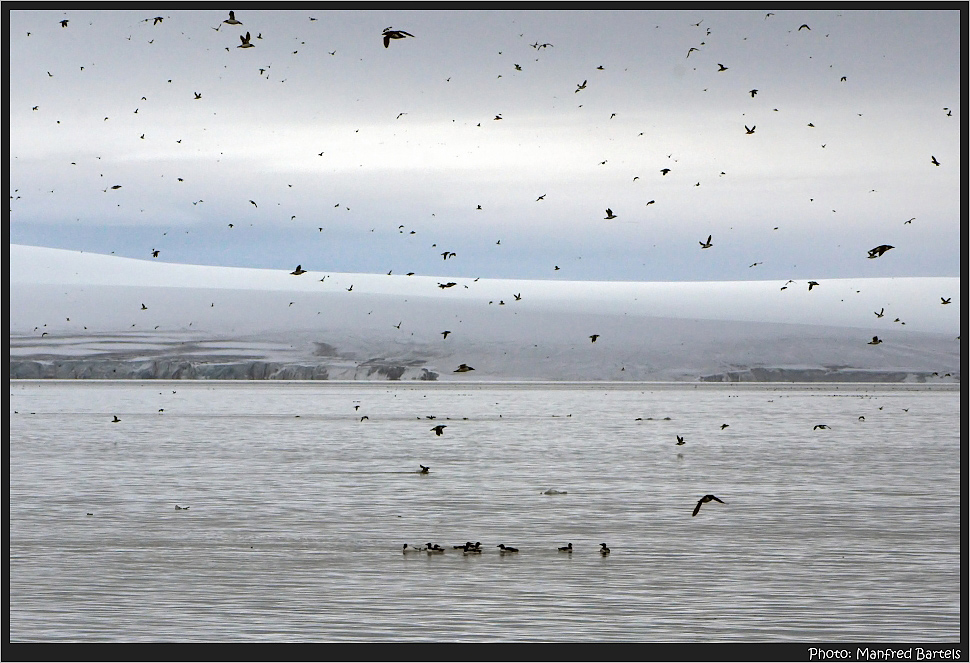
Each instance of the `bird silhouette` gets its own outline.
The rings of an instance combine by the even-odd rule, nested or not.
[[[692,514],[692,517],[697,515],[700,509],[703,504],[708,503],[712,501],[716,501],[720,503],[725,504],[721,499],[712,494],[708,494],[699,499],[696,505]]]
[[[950,304],[951,300],[951,298],[945,298],[941,297],[941,304],[945,305]]]
[[[746,130],[746,135],[754,134],[755,133],[756,125],[753,126],[749,128],[747,125],[744,125]]]
[[[874,259],[880,257],[887,251],[895,247],[888,245],[880,245],[868,251],[868,259]]]
[[[436,436],[441,436],[443,433],[443,429],[448,426],[444,425],[437,425],[431,429],[430,430],[435,432]]]
[[[521,293],[519,293],[513,295],[516,301],[520,301],[521,299]],[[945,302],[948,303],[948,302],[949,301]]]
[[[466,372],[470,371],[475,370],[474,368],[469,366],[466,364],[462,363],[454,372]]]
[[[884,308],[885,307],[881,308],[880,312],[874,312],[874,313],[878,319],[884,317]]]
[[[302,269],[301,265],[298,265],[294,271],[289,274],[296,275],[300,275],[306,273],[306,272],[307,271]]]
[[[730,425],[725,423],[720,426],[721,430],[723,430],[730,426]]]
[[[709,235],[706,242],[699,242],[700,245],[702,249],[705,249],[710,248],[713,246],[712,241],[712,235]]]
[[[160,250],[153,250],[152,253],[152,257],[158,257],[160,252],[158,251]]]
[[[69,20],[68,20],[64,19],[66,20],[61,20],[59,21],[62,28],[66,28],[68,24]]]
[[[660,173],[661,171],[662,176],[664,176],[668,173],[671,172],[671,169],[667,168],[663,168],[665,169],[661,169]]]
[[[430,470],[430,467],[419,464],[420,469],[419,473],[424,474],[428,474]]]
[[[414,35],[402,30],[392,30],[391,28],[387,28],[382,32],[384,48],[388,48],[391,39],[403,39],[407,37],[414,37]]]
[[[112,422],[115,423],[122,421],[115,415],[114,414]]]
[[[222,23],[233,25],[243,25],[241,21],[235,20],[234,11],[229,10],[229,19],[223,21]]]
[[[936,159],[936,157],[931,155],[931,163],[936,166],[940,166],[940,162]]]
[[[600,544],[601,548],[599,552],[604,556],[609,555],[611,551],[610,550],[606,543],[602,543]]]
[[[687,57],[688,59],[692,51],[698,51],[700,50],[694,47],[692,47],[688,50]]]
[[[831,428],[827,425],[823,424],[818,424],[813,427],[813,430],[822,429],[827,429]]]
[[[197,92],[194,92],[194,98],[197,100],[202,98],[202,94]]]
[[[819,284],[818,282],[814,281],[809,281],[808,284],[808,290],[811,291],[814,286],[818,286]]]
[[[595,343],[597,339],[598,339],[600,335],[598,334],[593,334],[588,337],[590,338],[592,343]]]
[[[250,43],[250,34],[248,31],[245,36],[240,35],[241,44],[236,48],[251,48],[256,46]]]
[[[718,68],[718,70],[719,72],[728,70],[728,67],[720,63],[718,63],[719,70]]]
[[[802,24],[798,29],[798,31],[805,29],[811,30],[811,28],[806,24]]]
[[[577,88],[574,92],[578,93],[579,91],[584,89],[586,88],[587,80],[584,80],[582,84],[577,84]]]
[[[677,440],[676,445],[677,445],[681,446],[685,444],[685,439],[677,434],[676,438]]]
[[[607,220],[613,219],[618,217],[617,216],[613,214],[612,210],[608,208],[605,210],[607,215],[607,216],[603,218]]]
[[[446,330],[440,333],[443,335],[443,339],[446,339],[447,337],[451,332],[450,330]]]
[[[757,93],[760,90],[756,89],[753,89],[749,91],[749,93],[753,99]]]
[[[876,345],[882,343],[882,340],[879,339],[878,336],[873,336],[871,341],[867,344]]]

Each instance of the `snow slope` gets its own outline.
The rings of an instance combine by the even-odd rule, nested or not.
[[[809,292],[806,282],[590,282],[477,279],[469,277],[308,272],[297,277],[286,271],[184,265],[11,244],[9,265],[11,377],[171,377],[222,378],[512,380],[940,380],[959,376],[960,278],[823,279]],[[474,372],[454,373],[462,362],[475,368]],[[874,334],[885,342],[868,345]]]

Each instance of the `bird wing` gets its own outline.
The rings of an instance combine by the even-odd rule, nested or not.
[[[697,515],[700,509],[702,504],[702,500],[699,500],[696,505],[694,511],[693,509],[692,517]]]
[[[713,495],[709,495],[710,498],[718,502],[723,504],[724,502],[720,499]]]
[[[385,34],[383,38],[383,43],[385,48],[389,48],[390,37]]]

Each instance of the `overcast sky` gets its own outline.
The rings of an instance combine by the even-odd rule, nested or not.
[[[961,125],[960,29],[967,15],[958,11],[463,11],[252,11],[240,8],[233,27],[223,11],[12,11],[8,13],[10,242],[134,257],[195,264],[339,271],[549,279],[714,280],[960,275]],[[388,26],[413,34],[384,47],[381,32]],[[868,250],[884,243],[896,247],[878,259],[867,259]],[[238,48],[248,31],[254,48]]]

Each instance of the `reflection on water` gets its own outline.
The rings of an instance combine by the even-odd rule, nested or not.
[[[10,636],[12,640],[343,640],[958,641],[960,622],[960,403],[958,390],[862,385],[717,385],[435,385],[334,383],[10,382]],[[441,543],[445,554],[401,553],[403,543]],[[708,492],[723,498],[690,517],[697,500]],[[482,541],[482,555],[464,555],[452,545]],[[499,554],[500,542],[521,549],[514,555]],[[613,550],[607,558],[597,553],[602,541]],[[572,555],[557,551],[571,541]],[[446,424],[441,437],[429,429]]]

